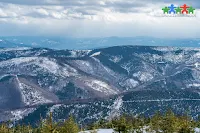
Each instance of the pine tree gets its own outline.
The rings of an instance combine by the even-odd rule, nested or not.
[[[71,115],[64,123],[60,130],[61,133],[78,133],[79,132],[79,128],[77,124],[76,124],[74,119]]]
[[[24,125],[20,125],[20,132],[23,133],[32,133],[33,131],[32,127],[30,125],[26,126]]]
[[[126,116],[126,123],[128,127],[129,130],[135,132],[140,132],[141,126],[143,126],[143,120],[139,120],[141,119],[138,117],[132,116],[134,115],[128,115],[130,116]]]
[[[6,125],[8,124],[3,123],[0,128],[0,132],[3,133],[9,133],[10,131],[8,126]]]
[[[119,119],[115,119],[113,122],[113,123],[115,126],[115,131],[119,132],[120,133],[128,133],[129,128],[128,127],[127,123],[126,122],[126,118],[123,116],[122,115]]]
[[[198,116],[198,118],[196,122],[196,125],[195,126],[199,128],[200,128],[200,116]]]
[[[178,133],[194,133],[194,129],[195,125],[191,118],[189,117],[188,113],[185,113],[185,115],[179,118],[179,129]]]
[[[164,118],[163,119],[162,125],[161,126],[161,130],[165,133],[173,133],[177,131],[178,130],[177,127],[177,119],[172,111],[173,110],[168,110],[165,114]]]
[[[163,119],[161,114],[158,110],[158,112],[156,112],[154,116],[150,119],[150,124],[151,130],[153,130],[157,132],[160,132],[162,121]]]
[[[41,121],[41,128],[40,126],[41,133],[57,133],[58,132],[57,129],[57,123],[56,125],[53,121],[53,117],[51,112],[49,116],[47,119]]]
[[[97,128],[93,127],[92,131],[89,132],[91,133],[97,133]]]

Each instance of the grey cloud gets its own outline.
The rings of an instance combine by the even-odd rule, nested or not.
[[[152,4],[157,5],[155,4],[163,5],[168,4],[171,2],[175,2],[171,0],[162,0],[164,1],[156,0],[142,0],[144,1],[128,0],[124,1],[124,0],[92,0],[36,0],[23,0],[0,0],[0,2],[4,2],[4,4],[0,3],[0,8],[4,12],[0,12],[0,18],[5,18],[10,17],[8,18],[17,17],[21,17],[23,16],[37,18],[43,18],[66,19],[79,19],[92,18],[90,17],[97,15],[98,13],[105,12],[104,9],[109,9],[113,12],[128,13],[147,13],[151,12],[151,8],[149,8]],[[173,4],[181,4],[186,3],[198,6],[198,1],[196,0],[184,0]],[[11,9],[14,7],[12,6],[7,6],[11,4],[7,3],[18,4],[20,5],[14,5],[22,8],[23,12],[18,11],[15,9]],[[13,17],[11,13],[10,14],[6,16],[3,14],[8,14],[8,12],[17,13],[18,15],[19,16],[14,16]]]
[[[107,7],[113,7],[128,8],[139,7],[143,7],[147,5],[147,3],[143,2],[136,2],[129,0],[125,0],[127,1],[118,1],[114,2],[110,1],[105,2]]]
[[[184,0],[180,1],[168,0],[145,0],[141,1],[137,0],[114,0],[116,1],[110,0],[102,0],[103,4],[100,3],[101,0],[0,0],[0,2],[16,4],[22,5],[37,6],[35,5],[46,6],[61,6],[74,10],[74,12],[80,13],[84,15],[94,15],[98,12],[104,11],[103,10],[104,8],[108,8],[112,10],[113,11],[124,13],[135,12],[135,13],[140,12],[142,12],[142,10],[138,10],[138,8],[144,8],[148,6],[150,4],[156,5],[157,4],[163,4],[163,5],[171,3],[175,4],[179,4],[181,5],[185,3],[191,5],[196,8],[200,8],[200,5],[199,0]],[[29,14],[34,16],[32,17],[40,17],[45,16],[47,15],[42,15],[39,13],[33,13]]]
[[[38,1],[34,0],[0,0],[0,2],[7,3],[15,4],[26,5],[39,5],[48,4],[43,1],[44,0],[39,1],[41,0]]]
[[[168,23],[161,19],[153,18],[151,16],[145,17],[135,14],[127,14],[128,13],[142,13],[151,12],[152,6],[160,9],[163,8],[158,6],[166,6],[169,4],[176,4],[181,5],[185,3],[194,6],[195,8],[200,7],[199,1],[195,0],[185,0],[174,3],[174,0],[145,0],[141,1],[137,0],[0,0],[0,23],[1,35],[21,35],[25,34],[34,35],[45,35],[49,34],[58,35],[72,35],[76,36],[78,35],[93,36],[91,35],[100,36],[104,35],[107,36],[114,36],[112,35],[126,36],[142,34],[152,34],[147,32],[152,32],[157,31],[155,35],[160,35],[160,32],[168,31],[169,23]],[[198,23],[194,23],[194,30],[200,31],[198,27]],[[178,19],[177,28],[182,21]],[[156,29],[152,30],[152,27],[160,27]],[[157,23],[151,23],[155,20]],[[119,12],[123,14],[120,14],[114,12]],[[129,21],[129,15],[131,16]],[[96,21],[90,21],[92,20],[98,20]],[[188,26],[188,23],[184,24]],[[111,13],[108,11],[111,10]]]
[[[178,1],[172,0],[161,0],[163,1],[159,0],[143,0],[143,2],[155,4],[160,3],[164,4],[163,5],[167,3],[168,4],[169,3],[173,4],[177,4],[181,6],[181,5],[186,4],[190,6],[192,6],[196,8],[200,8],[200,4],[199,0],[176,0]]]
[[[175,1],[173,0],[145,0],[141,1],[131,0],[114,0],[116,1],[110,0],[0,0],[0,2],[16,4],[22,5],[37,6],[61,6],[72,12],[73,13],[71,14],[76,13],[84,15],[95,15],[99,12],[103,12],[105,8],[107,8],[115,12],[128,13],[137,13],[141,12],[145,13],[148,11],[142,10],[141,9],[141,8],[145,8],[150,4],[155,4],[153,5],[159,4],[163,5],[171,3],[178,4],[182,4],[186,3],[190,5],[195,5],[192,7],[199,8],[200,8],[200,5],[199,0],[187,0],[177,1],[174,3]],[[55,15],[50,15],[43,14],[39,12],[32,12],[27,14],[27,15],[33,17],[50,17]],[[64,16],[66,15],[70,15],[68,14],[64,14]],[[60,11],[61,13],[64,9]],[[103,4],[99,3],[102,2]],[[79,17],[74,17],[77,18]]]
[[[124,1],[124,0],[113,1],[111,0],[103,0],[101,1],[105,3],[105,5],[102,4],[101,5],[99,0],[37,0],[39,1],[33,0],[0,0],[0,2],[7,3],[23,5],[46,5],[44,6],[51,5],[65,6],[68,7],[73,6],[82,7],[80,6],[86,7],[84,6],[93,7],[116,7],[127,8],[138,7],[145,6],[146,4],[146,2],[137,1],[129,0]]]
[[[65,6],[63,5],[68,6],[68,5],[71,6],[79,6],[84,5],[86,4],[84,3],[95,5],[93,4],[97,2],[88,2],[88,0],[0,0],[0,2],[7,3],[17,4],[24,5],[60,5]]]
[[[0,2],[16,4],[29,5],[63,5],[68,6],[68,5],[72,6],[89,5],[97,5],[99,1],[97,0],[0,0]],[[117,0],[119,1],[104,0],[107,4],[114,5],[119,6],[117,5],[124,6],[135,6],[134,3],[137,5],[137,3],[145,4],[150,3],[154,4],[159,3],[175,3],[173,2],[180,3],[193,3],[198,4],[199,2],[199,0],[183,0],[179,1],[169,0],[145,0],[141,1],[131,0]]]
[[[26,16],[30,16],[36,18],[47,18],[49,16],[47,15],[41,14],[37,12],[33,12],[31,13],[27,13]]]
[[[95,15],[99,12],[103,12],[104,10],[104,8],[102,7],[80,7],[82,8],[77,8],[73,10],[76,12],[77,12],[81,13],[85,15]],[[67,8],[66,7],[66,9],[67,9]]]

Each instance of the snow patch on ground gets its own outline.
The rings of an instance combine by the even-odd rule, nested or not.
[[[110,87],[107,83],[97,80],[90,80],[92,81],[87,81],[85,82],[86,84],[87,85],[93,89],[100,92],[107,94],[107,95],[112,94],[117,94],[117,91],[113,90],[111,86]]]
[[[97,52],[91,55],[89,56],[92,57],[97,56],[101,54],[101,52]]]
[[[94,68],[90,62],[89,61],[81,60],[75,60],[77,61],[73,61],[73,64],[77,67],[85,72],[92,74],[94,73]]]
[[[126,80],[126,82],[129,86],[131,88],[132,86],[132,88],[136,87],[139,83],[133,79],[130,79]]]
[[[23,117],[24,117],[31,113],[35,111],[37,109],[32,108],[31,109],[27,109],[19,110],[11,111],[11,115],[12,115],[11,121],[17,121],[21,119],[23,119]]]
[[[39,92],[35,89],[25,84],[20,82],[17,76],[16,78],[19,85],[19,88],[21,93],[22,99],[25,105],[35,105],[44,103],[48,103],[52,102],[51,100],[44,98],[42,93]]]
[[[112,129],[98,129],[91,131],[92,130],[86,131],[82,131],[78,133],[90,133],[96,131],[98,132],[96,133],[114,133],[116,132]],[[142,128],[141,127],[140,132],[145,133],[150,133],[148,130],[149,127],[146,126]],[[194,131],[194,133],[200,133],[200,128],[195,128]],[[155,133],[155,131],[152,131],[152,133]],[[136,132],[136,131],[135,130],[135,132]]]
[[[58,110],[61,106],[65,106],[66,105],[59,104],[57,105],[53,105],[49,110],[49,112],[54,112]]]
[[[83,131],[78,133],[90,133],[96,131],[98,132],[96,133],[114,133],[114,130],[112,129],[96,129],[98,130],[90,131]]]
[[[145,82],[149,81],[149,80],[153,79],[153,75],[147,72],[139,72],[141,71],[138,72],[133,74],[133,77],[137,77],[140,81]]]
[[[198,83],[194,83],[192,84],[188,84],[187,87],[200,87],[200,84]]]
[[[39,60],[39,63],[37,59],[37,65],[55,74],[58,73],[59,67],[57,63],[56,64],[56,60],[50,60],[46,58],[41,58],[43,59]]]
[[[112,56],[109,60],[115,63],[117,63],[121,61],[123,57],[121,56]]]
[[[184,57],[184,53],[180,53],[176,55],[177,54],[171,53],[167,53],[169,54],[164,55],[163,60],[167,61],[168,62],[179,63],[183,62],[185,58]]]
[[[120,78],[121,75],[118,74],[109,68],[103,65],[100,60],[93,57],[92,58],[97,62],[98,62],[99,67],[100,67],[105,70],[105,73],[106,71],[108,75],[110,75],[116,79],[117,78],[115,77]]]
[[[131,61],[130,61],[120,66],[123,68],[124,68],[129,74],[132,69],[132,65],[133,66]]]
[[[122,97],[119,97],[119,98],[115,100],[113,105],[113,109],[119,111],[119,110],[122,106],[123,102]]]
[[[16,58],[0,62],[0,67],[3,68],[3,67],[6,68],[8,66],[13,66],[17,68],[19,68],[19,66],[23,67],[30,66],[37,66],[41,68],[39,70],[42,69],[49,72],[49,73],[53,73],[53,74],[62,76],[67,77],[71,75],[74,76],[77,74],[77,71],[73,68],[67,65],[64,66],[66,67],[62,67],[58,65],[55,59],[48,58],[42,57],[19,57],[21,58]],[[37,70],[36,68],[35,71],[37,71]]]
[[[194,131],[196,133],[200,133],[200,128],[195,128]]]
[[[200,58],[200,52],[198,52],[192,56],[195,58]]]
[[[0,66],[2,67],[7,66],[11,65],[9,66],[14,65],[19,65],[23,63],[35,62],[34,61],[39,57],[22,57],[20,58],[16,58],[4,61],[0,62]]]
[[[91,66],[90,62],[82,60],[76,60],[76,63],[80,65],[81,63],[81,66],[90,67],[91,67]],[[89,68],[88,67],[88,69],[89,69]]]
[[[79,57],[83,57],[89,54],[92,50],[73,50],[68,52],[72,53],[71,54],[70,57],[76,58]]]
[[[6,75],[0,75],[0,80],[1,80],[6,77],[11,75],[7,74],[4,74]]]
[[[123,102],[122,97],[118,97],[114,102],[112,106],[110,107],[111,111],[108,115],[107,119],[111,120],[113,118],[120,115],[120,109],[123,105]]]
[[[193,65],[197,68],[199,68],[200,64],[199,62],[197,62]]]
[[[33,48],[25,47],[20,47],[18,48],[6,48],[0,49],[0,52],[4,52],[17,51],[29,50]]]
[[[127,88],[127,90],[135,87],[140,84],[138,82],[138,81],[133,80],[135,79],[127,79],[127,80],[119,83],[120,85]]]
[[[171,51],[169,52],[181,49],[177,47],[154,47],[153,49],[159,51],[164,52],[168,52]]]

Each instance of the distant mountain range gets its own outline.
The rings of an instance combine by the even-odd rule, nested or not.
[[[56,50],[45,48],[29,48],[25,47],[0,49],[0,120],[3,121],[11,120],[24,123],[29,123],[34,124],[39,121],[40,117],[46,117],[51,112],[53,112],[54,120],[61,120],[67,117],[71,114],[78,120],[79,124],[84,124],[89,123],[101,118],[109,119],[123,113],[127,113],[137,115],[146,115],[150,116],[158,110],[162,112],[169,108],[173,109],[173,111],[179,114],[189,111],[189,113],[194,119],[198,118],[200,107],[200,48],[157,47],[155,46],[116,46],[112,47],[90,50]]]
[[[39,47],[55,49],[74,49],[78,50],[82,49],[88,49],[101,48],[115,46],[129,45],[146,46],[169,46],[190,47],[199,47],[200,45],[200,39],[162,39],[150,37],[116,37],[96,38],[74,38],[54,37],[30,37],[21,36],[17,37],[0,37],[0,47],[22,47],[26,46],[27,47],[33,47],[37,48]]]

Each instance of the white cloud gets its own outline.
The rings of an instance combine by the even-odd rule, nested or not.
[[[44,15],[48,16],[49,14],[47,10],[41,8],[37,10],[37,12],[43,15]]]
[[[1,8],[0,11],[0,17],[5,18],[3,17],[7,17],[7,15]]]

